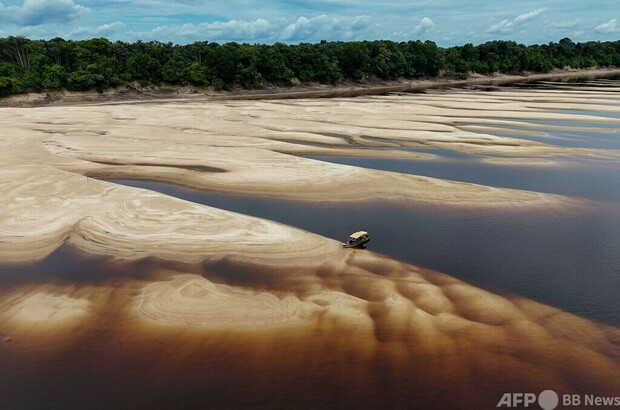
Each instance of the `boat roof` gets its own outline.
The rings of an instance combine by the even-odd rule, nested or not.
[[[365,231],[357,231],[350,235],[351,238],[356,239],[357,239],[363,235],[365,235],[368,233]]]

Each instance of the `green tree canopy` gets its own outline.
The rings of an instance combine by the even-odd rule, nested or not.
[[[571,67],[576,68],[620,66],[620,41],[576,43],[567,37],[556,43],[526,46],[512,41],[492,41],[477,45],[469,44],[446,48],[439,47],[432,41],[418,41],[396,42],[385,40],[369,41],[304,43],[289,45],[278,43],[271,45],[227,43],[222,45],[205,41],[182,45],[154,41],[129,43],[98,38],[77,41],[54,38],[50,40],[31,40],[17,35],[0,39],[0,96],[34,90],[66,88],[72,90],[104,89],[134,82],[144,85],[165,83],[211,86],[216,89],[259,88],[269,84],[288,85],[299,82],[332,84],[341,81],[434,77],[443,72],[455,75],[463,75],[469,72],[485,74],[492,73],[547,72],[555,68]]]

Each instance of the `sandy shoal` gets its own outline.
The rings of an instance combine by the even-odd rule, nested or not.
[[[461,91],[421,95],[399,95],[321,100],[228,101],[95,105],[2,108],[4,131],[0,136],[0,219],[0,256],[5,260],[27,260],[44,256],[67,240],[92,250],[132,257],[163,254],[194,261],[201,258],[206,245],[214,258],[225,255],[243,234],[248,245],[238,250],[250,258],[290,252],[291,247],[312,256],[336,245],[316,236],[310,242],[281,225],[182,201],[151,192],[99,181],[91,177],[155,179],[214,191],[314,201],[395,200],[455,207],[478,207],[536,209],[587,206],[585,201],[556,195],[486,186],[349,166],[304,158],[308,155],[367,155],[426,161],[433,160],[433,153],[401,150],[420,147],[462,150],[502,156],[487,159],[500,163],[530,166],[553,165],[552,154],[595,155],[613,158],[615,151],[552,146],[533,141],[477,133],[461,128],[463,121],[473,123],[494,118],[581,120],[597,125],[596,116],[563,113],[559,110],[577,108],[620,112],[620,103],[607,97],[609,93],[577,90],[558,94],[555,90],[515,91],[490,93]],[[605,123],[620,121],[614,118],[604,118]],[[550,111],[548,100],[554,101]]]
[[[558,110],[580,108],[620,113],[620,102],[608,99],[608,93],[592,91],[517,90],[492,93],[460,91],[425,95],[399,95],[319,100],[233,101],[97,105],[2,109],[4,131],[0,136],[0,257],[4,260],[29,260],[43,257],[67,240],[89,250],[131,258],[155,255],[196,262],[203,257],[205,247],[213,258],[221,257],[237,246],[242,236],[244,245],[233,251],[250,259],[286,260],[292,249],[307,255],[306,261],[338,245],[315,235],[301,235],[282,225],[205,206],[200,206],[151,192],[96,180],[90,177],[155,179],[215,191],[314,201],[395,200],[455,207],[494,207],[530,209],[588,206],[585,201],[556,195],[486,186],[349,166],[304,158],[308,155],[374,155],[432,161],[433,154],[413,152],[410,157],[402,147],[425,147],[502,154],[491,161],[532,166],[552,164],[551,154],[615,156],[614,151],[559,147],[532,141],[471,132],[460,127],[461,121],[475,122],[494,118],[582,120],[597,124],[594,116],[563,113]],[[617,118],[604,118],[605,123],[620,122]]]
[[[89,177],[156,179],[215,191],[317,201],[338,201],[368,199],[401,200],[455,207],[552,207],[573,206],[578,200],[555,195],[507,189],[355,167],[308,159],[303,155],[370,155],[432,161],[433,154],[402,151],[401,146],[454,149],[502,155],[509,161],[535,165],[551,154],[579,154],[614,155],[611,151],[557,147],[517,138],[506,138],[467,131],[459,127],[459,121],[493,116],[518,118],[585,119],[592,121],[592,116],[549,113],[543,99],[554,98],[553,109],[574,108],[577,101],[596,110],[607,100],[607,110],[620,110],[620,105],[608,101],[604,92],[557,93],[541,90],[535,92],[509,91],[498,93],[454,93],[319,100],[248,101],[129,104],[2,109],[4,131],[0,137],[2,242],[0,248],[1,257],[22,260],[47,254],[66,239],[87,241],[91,247],[121,249],[129,256],[135,252],[127,244],[139,238],[158,239],[149,232],[164,228],[169,236],[161,236],[171,254],[186,248],[184,258],[196,258],[207,239],[215,249],[227,249],[243,230],[257,236],[251,249],[276,249],[286,241],[298,242],[276,224],[253,220],[219,210],[189,204],[149,192],[116,186]],[[194,244],[195,255],[183,245],[191,238]]]
[[[309,200],[396,199],[456,207],[519,207],[527,210],[581,205],[577,199],[357,168],[302,158],[299,154],[324,154],[333,149],[360,156],[360,147],[378,150],[400,144],[494,153],[538,159],[558,153],[610,155],[607,151],[556,147],[525,140],[472,133],[458,127],[462,118],[486,117],[491,110],[497,117],[575,119],[574,115],[545,112],[547,105],[534,106],[526,98],[553,98],[555,109],[569,108],[607,98],[596,91],[560,94],[538,90],[534,95],[521,91],[495,94],[458,93],[454,95],[395,96],[349,99],[254,102],[244,101],[50,107],[24,109],[2,108],[4,131],[0,137],[0,262],[40,260],[65,243],[94,254],[135,261],[150,257],[205,269],[197,273],[183,268],[163,273],[161,278],[132,285],[99,283],[83,290],[80,285],[59,283],[25,286],[0,295],[0,334],[16,340],[32,331],[32,322],[106,326],[122,323],[141,328],[157,327],[175,341],[181,327],[191,334],[226,329],[232,340],[242,331],[271,329],[275,346],[283,344],[279,331],[312,341],[318,355],[359,353],[368,369],[385,366],[389,375],[429,377],[438,383],[450,376],[481,389],[501,371],[497,363],[507,363],[511,376],[504,383],[534,389],[533,373],[548,386],[572,391],[585,380],[594,392],[610,392],[610,380],[620,380],[620,331],[522,298],[496,295],[447,276],[388,259],[371,252],[345,250],[334,240],[269,221],[94,179],[88,176],[155,179],[224,192]],[[221,263],[238,270],[248,283],[224,283],[211,273]],[[426,375],[411,365],[433,357],[454,362],[454,366],[441,366]],[[239,347],[243,354],[269,362],[266,351]],[[102,323],[97,317],[105,312],[119,320]],[[348,345],[332,349],[336,334]],[[289,346],[291,356],[303,357],[303,342],[300,352]],[[620,112],[618,101],[606,109]]]
[[[538,158],[554,154],[593,154],[613,157],[616,153],[604,150],[559,147],[519,138],[500,137],[467,129],[468,125],[481,123],[500,124],[507,118],[522,120],[546,119],[588,121],[596,129],[596,117],[549,111],[548,100],[553,99],[553,110],[584,108],[620,112],[620,105],[609,100],[604,92],[579,92],[558,94],[553,91],[539,90],[535,92],[465,93],[370,97],[355,99],[205,102],[130,104],[3,109],[3,120],[9,132],[0,137],[6,167],[39,164],[76,174],[113,178],[151,178],[215,191],[308,200],[331,201],[356,200],[364,198],[401,199],[461,206],[501,206],[536,205],[568,201],[558,197],[353,167],[303,158],[309,155],[371,156],[406,159],[432,159],[432,154],[402,151],[401,147],[418,148],[441,148],[497,155]],[[606,123],[620,123],[620,119],[608,118]],[[542,126],[533,124],[533,133]]]

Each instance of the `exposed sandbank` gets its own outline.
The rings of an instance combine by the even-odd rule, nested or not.
[[[567,109],[606,98],[603,92],[590,91],[562,94],[540,90],[479,94],[468,93],[347,99],[258,102],[239,101],[1,109],[6,130],[0,137],[0,262],[30,261],[44,257],[66,242],[88,252],[132,262],[152,256],[179,266],[153,272],[154,278],[130,278],[85,285],[57,281],[13,287],[0,293],[0,332],[7,341],[1,348],[30,365],[16,371],[25,381],[36,366],[29,350],[38,350],[43,357],[72,352],[70,366],[87,366],[96,351],[114,367],[107,375],[129,374],[162,390],[190,364],[207,363],[208,372],[196,367],[196,387],[211,383],[234,395],[218,384],[225,373],[247,394],[259,394],[261,383],[287,386],[291,395],[304,389],[293,382],[301,374],[319,380],[329,372],[334,387],[377,403],[400,405],[427,391],[441,398],[445,385],[455,389],[446,406],[464,401],[488,407],[496,405],[499,391],[538,391],[543,387],[565,392],[616,394],[614,381],[620,379],[620,331],[519,297],[496,295],[442,274],[391,260],[368,251],[346,250],[332,240],[273,222],[195,204],[152,192],[91,179],[87,175],[159,179],[219,191],[308,200],[400,200],[455,207],[516,208],[526,212],[588,205],[584,200],[356,168],[302,158],[300,154],[343,152],[358,156],[360,148],[377,150],[399,144],[501,154],[513,158],[547,159],[548,154],[594,154],[614,158],[608,151],[565,148],[518,139],[471,133],[458,127],[463,118],[482,118],[492,111],[499,117],[569,119],[576,115],[545,112],[547,105],[532,106],[534,99],[553,99],[553,108]],[[237,282],[216,272],[222,266],[240,272]]]
[[[575,91],[561,96],[550,90],[487,93],[458,93],[323,100],[207,102],[203,103],[82,106],[2,109],[7,131],[0,136],[2,167],[2,238],[0,254],[4,260],[28,260],[44,256],[68,239],[87,247],[122,251],[125,257],[162,253],[182,255],[193,262],[202,256],[202,243],[213,242],[213,254],[229,249],[243,230],[253,232],[248,258],[264,253],[266,249],[282,249],[281,256],[293,246],[312,249],[335,246],[326,244],[305,244],[279,225],[187,203],[149,192],[97,181],[87,176],[154,179],[222,192],[258,195],[313,201],[338,201],[376,199],[406,201],[456,207],[562,208],[588,205],[585,201],[554,195],[491,187],[347,166],[308,159],[298,156],[322,154],[375,155],[404,158],[409,154],[401,146],[462,150],[486,153],[489,161],[549,166],[550,154],[591,155],[614,158],[614,151],[553,146],[527,140],[474,133],[459,128],[455,123],[463,120],[480,121],[492,113],[499,117],[524,118],[582,119],[592,121],[592,116],[548,112],[544,103],[532,108],[533,103],[553,98],[553,108],[573,107],[576,101],[597,110],[605,93]],[[422,160],[433,160],[432,151],[414,152],[410,156]],[[154,243],[150,251],[133,249],[136,240]],[[149,232],[166,227],[167,236],[156,239]],[[620,103],[607,101],[605,109],[620,112]],[[158,240],[166,243],[165,249],[158,249]]]
[[[486,161],[548,166],[553,154],[590,155],[613,158],[619,154],[612,150],[559,147],[518,138],[507,138],[467,131],[459,124],[503,121],[507,118],[571,120],[620,124],[620,120],[557,111],[578,108],[620,113],[620,102],[608,99],[609,92],[578,89],[570,92],[514,90],[492,93],[457,92],[425,95],[383,96],[352,99],[206,102],[128,105],[76,106],[2,109],[7,132],[0,136],[2,168],[3,241],[0,251],[4,257],[25,260],[47,254],[70,236],[88,237],[91,243],[106,244],[106,240],[130,242],[133,234],[142,232],[143,237],[164,218],[174,218],[170,210],[187,209],[170,224],[178,235],[184,225],[197,226],[205,219],[211,227],[201,231],[205,239],[244,218],[205,207],[197,207],[155,194],[99,182],[87,176],[154,179],[218,191],[314,201],[337,201],[370,199],[414,201],[436,205],[463,207],[579,207],[579,200],[553,195],[477,185],[334,164],[304,158],[299,155],[365,155],[433,160],[432,151],[416,152],[416,147],[462,150],[490,155]],[[267,247],[290,240],[274,223],[255,241]],[[31,246],[34,239],[40,246]]]

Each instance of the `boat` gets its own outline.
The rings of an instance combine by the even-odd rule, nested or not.
[[[366,243],[370,240],[370,235],[365,231],[358,231],[351,234],[348,241],[342,244],[343,247],[350,248],[360,246]]]

